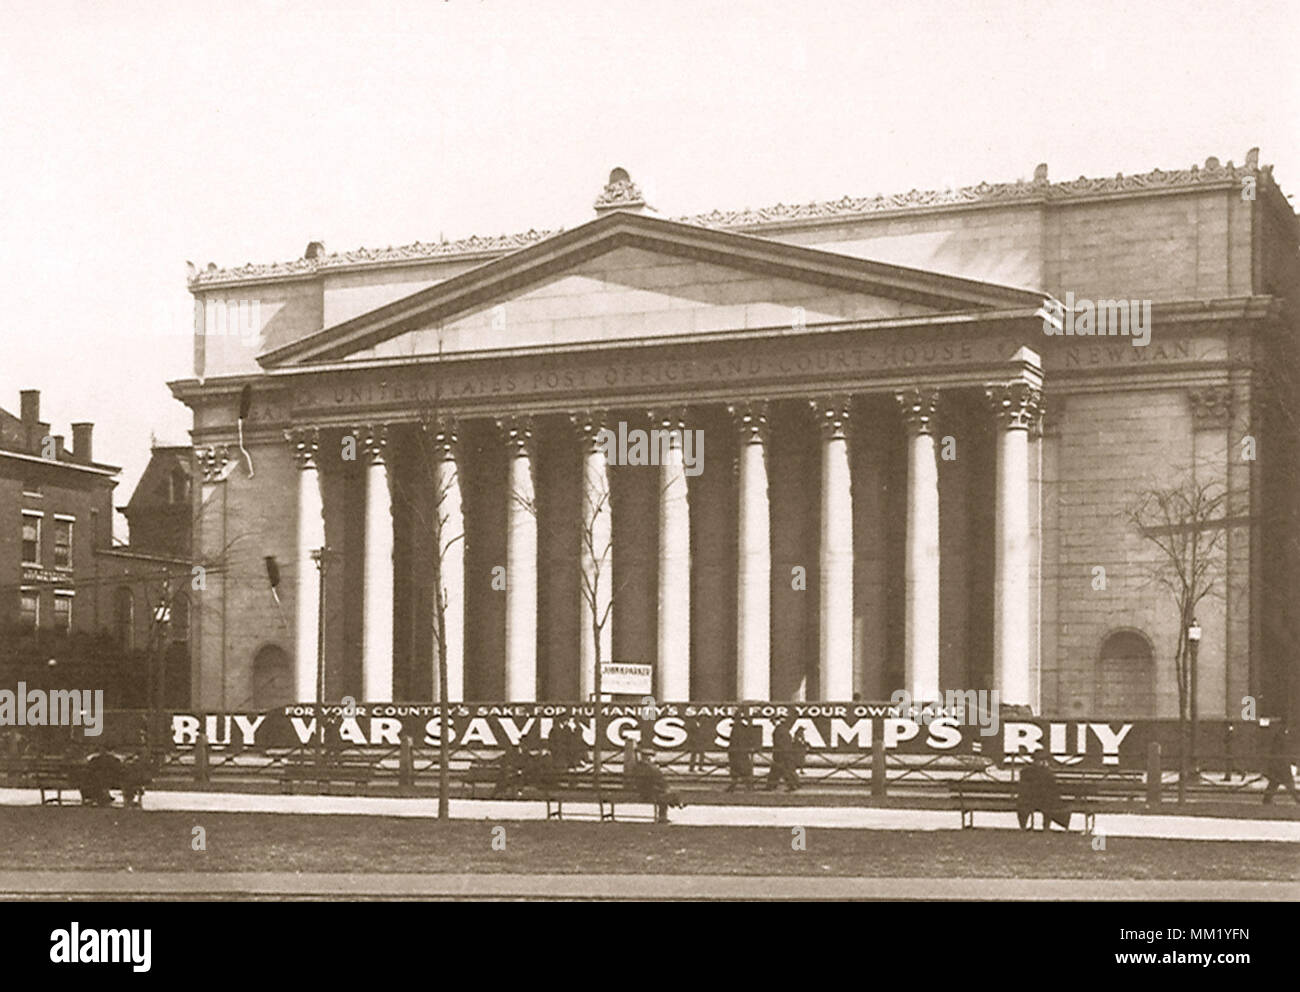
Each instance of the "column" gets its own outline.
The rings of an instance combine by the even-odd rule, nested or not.
[[[741,700],[768,700],[770,696],[771,569],[769,500],[766,467],[767,407],[764,402],[730,405],[729,410],[740,433],[737,461],[738,482],[737,661],[737,698]]]
[[[464,699],[465,559],[464,519],[457,458],[458,440],[454,419],[443,417],[434,424],[434,548],[438,559],[436,565],[434,651],[438,652],[438,623],[442,626],[446,655],[437,659],[437,665],[445,664],[448,701],[459,701]],[[438,701],[440,689],[438,672],[435,668],[433,682],[433,698]]]
[[[528,417],[511,417],[498,422],[509,449],[507,473],[506,596],[505,640],[506,644],[505,697],[508,702],[530,702],[536,700],[537,662],[537,514],[532,468],[532,423]]]
[[[579,525],[579,678],[581,700],[590,699],[595,691],[596,665],[612,661],[612,510],[607,457],[609,435],[605,428],[604,413],[589,412],[572,417],[582,448],[582,489]],[[599,626],[599,654],[596,645],[596,627]]]
[[[913,388],[895,394],[902,409],[907,438],[908,459],[905,570],[905,687],[915,703],[939,699],[939,606],[940,570],[938,469],[932,427],[939,394],[935,390]]]
[[[994,686],[1003,704],[1032,706],[1035,702],[1031,652],[1032,594],[1030,548],[1029,434],[1041,410],[1041,392],[1036,382],[1025,380],[987,386],[986,393],[998,421],[996,487],[994,611]]]
[[[690,659],[691,561],[688,487],[683,458],[684,411],[652,413],[652,420],[663,433],[665,440],[661,453],[659,478],[658,589],[656,692],[659,699],[676,702],[690,700]]]
[[[822,432],[819,579],[820,612],[819,619],[819,694],[823,700],[848,701],[853,695],[854,564],[853,545],[853,511],[847,431],[850,406],[848,396],[811,402]]]
[[[353,429],[366,459],[366,488],[363,593],[362,689],[364,702],[392,702],[393,686],[393,618],[394,580],[393,567],[394,531],[386,454],[387,446],[387,428],[384,424]]]
[[[295,557],[295,635],[294,700],[301,703],[316,702],[318,697],[318,667],[320,659],[320,596],[321,580],[313,552],[322,553],[325,545],[324,509],[317,458],[319,443],[318,430],[309,428],[285,432],[285,438],[292,445],[298,470],[297,491],[297,531]]]

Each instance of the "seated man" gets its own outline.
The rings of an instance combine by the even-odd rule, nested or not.
[[[110,789],[121,790],[124,806],[138,805],[143,794],[145,786],[151,777],[148,772],[148,766],[138,757],[126,763],[110,752],[100,752],[93,755],[79,770],[78,786],[82,796],[83,805],[110,806],[114,802]]]
[[[1072,813],[1062,802],[1057,781],[1048,763],[1046,754],[1040,751],[1033,757],[1033,763],[1025,767],[1021,774],[1017,810],[1017,815],[1022,830],[1031,828],[1034,811],[1043,815],[1043,829],[1048,830],[1052,821],[1068,830]]]
[[[492,796],[496,798],[510,798],[518,796],[521,790],[523,771],[523,754],[517,746],[509,746],[503,752],[499,760],[497,781]]]
[[[666,779],[661,769],[654,763],[648,750],[643,750],[638,753],[637,758],[631,769],[630,784],[645,801],[653,803],[655,807],[655,818],[657,823],[668,823],[667,811],[668,807],[685,808],[685,803],[681,800],[680,795],[669,790]]]

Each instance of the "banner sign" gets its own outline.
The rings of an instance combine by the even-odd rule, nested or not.
[[[960,724],[953,716],[927,720],[901,716],[887,703],[647,704],[603,704],[605,746],[616,749],[637,738],[661,751],[726,750],[738,715],[750,721],[752,748],[771,749],[776,720],[785,719],[791,732],[801,731],[811,753],[869,754],[878,734],[889,753],[921,756],[964,755],[1004,763],[1023,762],[1042,749],[1059,764],[1144,769],[1150,743],[1161,743],[1166,767],[1178,746],[1178,720],[1057,720],[1008,718],[987,726]],[[191,748],[202,731],[212,747],[241,749],[288,748],[321,743],[336,747],[396,748],[408,736],[416,747],[439,746],[441,721],[438,704],[377,703],[351,706],[302,704],[262,713],[203,714],[178,712],[169,717],[172,746]],[[571,720],[590,748],[594,740],[594,703],[465,703],[450,705],[451,742],[460,748],[541,748],[555,727]],[[1201,720],[1199,725],[1202,754],[1224,754],[1226,721]],[[1232,751],[1243,756],[1253,752],[1254,726],[1238,724]]]

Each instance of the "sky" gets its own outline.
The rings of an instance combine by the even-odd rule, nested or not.
[[[116,503],[124,506],[147,461],[150,442],[188,444],[189,410],[171,398],[166,382],[192,374],[192,303],[185,286],[185,263],[227,265],[298,258],[312,239],[332,251],[575,225],[592,218],[592,203],[614,166],[625,167],[663,216],[1028,178],[1045,161],[1054,180],[1190,167],[1212,156],[1241,163],[1254,145],[1285,191],[1300,191],[1300,3],[1263,1],[1244,6],[1199,2],[815,2],[456,0],[415,2],[0,2],[0,406],[17,414],[19,389],[40,388],[43,418],[68,437],[72,420],[96,422],[96,460],[124,466]]]

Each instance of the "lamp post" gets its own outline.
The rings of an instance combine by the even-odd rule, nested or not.
[[[1189,749],[1193,769],[1198,769],[1196,756],[1198,711],[1197,695],[1198,679],[1198,653],[1202,630],[1194,616],[1187,630],[1189,653],[1190,698],[1189,703],[1190,729],[1190,744]]]
[[[317,719],[320,732],[321,760],[323,760],[323,750],[325,742],[324,714],[323,708],[325,689],[324,652],[325,630],[325,604],[327,557],[330,550],[325,546],[310,550],[310,556],[317,566],[318,572],[318,595],[317,672],[316,685]]]
[[[167,644],[166,627],[171,617],[169,590],[164,587],[163,596],[154,611],[153,618],[157,632],[156,657],[149,662],[151,676],[149,683],[150,698],[149,703],[150,714],[149,727],[149,746],[152,751],[153,743],[160,737],[161,709],[164,701],[165,671]]]

